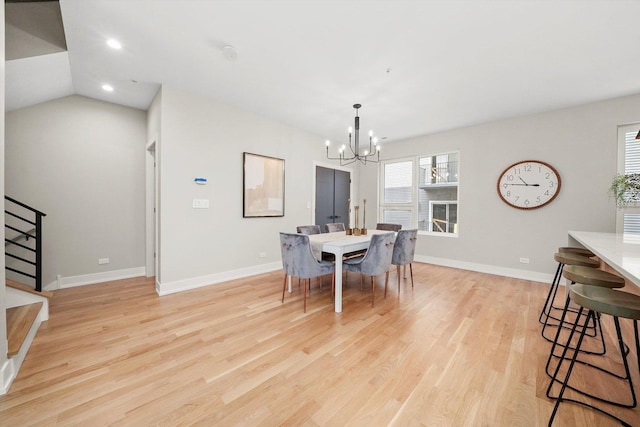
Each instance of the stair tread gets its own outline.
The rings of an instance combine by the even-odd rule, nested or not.
[[[10,308],[6,309],[7,323],[8,357],[16,355],[19,351],[41,309],[43,303],[41,302]]]
[[[53,297],[54,293],[50,291],[45,291],[45,290],[38,292],[34,288],[27,285],[10,279],[6,279],[6,286],[16,289],[36,295],[42,296],[50,299]]]

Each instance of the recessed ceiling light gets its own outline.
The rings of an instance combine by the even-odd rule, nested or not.
[[[114,49],[121,49],[122,47],[121,43],[118,40],[114,39],[108,39],[107,42],[108,46],[109,46]]]
[[[109,92],[113,92],[114,90],[114,89],[111,85],[107,84],[103,84],[102,87],[103,90]]]

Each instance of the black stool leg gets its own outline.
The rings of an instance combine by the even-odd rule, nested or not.
[[[545,368],[547,375],[551,377],[551,380],[546,393],[547,397],[552,398],[556,398],[550,395],[551,389],[555,381],[563,360],[565,360],[567,352],[571,348],[570,343],[577,328],[579,318],[582,314],[584,308],[580,307],[578,315],[578,318],[571,329],[571,331],[567,340],[567,345],[563,346],[562,354],[554,372],[552,376],[549,372],[551,361],[554,356],[555,349],[558,344],[559,338],[562,328],[558,328],[550,352]],[[570,303],[570,299],[567,295],[565,306],[566,309]],[[563,313],[560,321],[563,322],[567,311],[563,309]],[[574,348],[574,356],[578,354]],[[581,333],[581,339],[583,335],[584,329]],[[581,344],[580,340],[578,344]]]
[[[548,319],[551,309],[549,306],[551,301],[551,305],[552,307],[552,302],[555,297],[557,290],[558,285],[560,280],[563,267],[563,263],[559,263],[553,280],[550,287],[546,298],[545,303],[540,313],[539,319],[539,323],[545,324]],[[543,316],[547,316],[546,317],[545,321],[542,320]]]
[[[628,405],[606,400],[581,391],[569,386],[568,382],[576,362],[578,353],[583,342],[586,330],[583,325],[575,350],[572,357],[559,394],[557,397],[551,396],[550,392],[554,382],[558,381],[557,376],[559,372],[563,361],[566,360],[566,354],[568,350],[568,344],[571,340],[578,326],[578,321],[574,324],[560,360],[555,370],[546,392],[547,397],[557,400],[547,425],[551,426],[561,402],[563,401],[578,404],[595,410],[614,419],[619,422],[624,426],[630,427],[632,426],[623,420],[604,410],[588,403],[563,397],[567,388],[570,388],[592,398],[603,402],[612,404],[623,407],[634,408],[637,404],[636,396],[634,390],[627,358],[625,352],[625,345],[623,340],[618,316],[614,316],[614,320],[619,346],[625,369],[626,376],[625,381],[628,379],[633,403]],[[595,318],[596,314],[593,310],[589,310],[585,321],[585,325],[589,322],[590,318]],[[637,333],[635,334],[636,342],[636,349],[640,348],[640,344]],[[637,332],[637,325],[634,321],[634,332]],[[580,312],[584,309],[581,307]]]
[[[543,325],[541,336],[548,341],[557,344],[557,333],[555,339],[551,339],[545,336],[546,327],[556,327],[559,329],[565,328],[566,329],[570,329],[571,322],[567,322],[569,326],[565,326],[566,313],[569,312],[578,313],[575,309],[569,307],[568,304],[565,304],[561,318],[558,319],[550,315],[547,316]],[[591,351],[581,350],[583,353],[595,355],[602,355],[606,354],[606,345],[599,320],[599,315],[594,317],[592,326],[587,323],[583,326],[589,330],[593,329],[593,334],[587,332],[586,336],[593,338],[599,336],[597,331],[599,328],[602,347],[602,351]],[[560,322],[557,324],[549,324],[548,321],[549,317]],[[578,316],[574,322],[578,322],[580,316]],[[573,285],[575,281],[570,284]],[[569,298],[567,294],[567,299]]]
[[[575,361],[577,357],[578,351],[574,350],[573,356],[566,374],[559,394],[557,397],[548,425],[551,426],[559,407],[560,402],[563,401],[563,396],[567,386],[569,378],[575,364]],[[553,398],[550,394],[552,386],[557,379],[557,376],[560,370],[563,360],[565,360],[566,354],[569,349],[569,345],[565,345],[562,356],[555,370],[546,392],[547,397]],[[573,326],[567,342],[568,344],[574,336],[577,326],[577,321]],[[585,330],[583,327],[576,347],[579,349],[585,334]],[[556,337],[556,342],[559,337],[560,331],[559,327]],[[579,315],[582,314],[583,309],[582,306],[579,310]],[[587,322],[591,315],[591,311],[587,316]],[[569,298],[567,298],[566,307],[569,303]],[[551,353],[553,355],[553,347]],[[549,361],[551,358],[550,354]]]

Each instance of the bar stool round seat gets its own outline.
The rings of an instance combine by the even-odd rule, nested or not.
[[[604,287],[590,286],[576,283],[570,287],[570,297],[573,302],[589,310],[622,318],[640,320],[640,296],[626,292],[620,291],[613,291]]]
[[[563,397],[567,387],[599,401],[622,407],[633,408],[638,406],[628,362],[628,348],[623,340],[619,318],[633,319],[635,341],[636,357],[640,357],[640,346],[637,321],[640,320],[640,296],[634,294],[613,289],[606,286],[595,286],[578,283],[570,286],[569,293],[569,299],[580,307],[578,317],[567,340],[567,344],[553,375],[547,391],[547,396],[557,399],[548,424],[551,425],[561,402],[565,401],[574,403],[591,408],[616,420],[623,425],[630,426],[630,424],[601,408],[585,402]],[[621,357],[625,372],[624,376],[613,373],[589,363],[585,364],[624,381],[629,386],[630,404],[606,399],[572,387],[568,384],[575,364],[583,342],[587,325],[590,319],[595,319],[600,313],[613,316]],[[580,335],[564,378],[561,389],[557,397],[551,396],[550,392],[554,382],[559,381],[558,376],[562,362],[568,360],[566,356],[568,345],[574,335],[580,327]],[[579,319],[584,310],[588,310],[584,324],[579,325]],[[567,269],[565,273],[573,274],[576,267]],[[638,363],[640,371],[640,360]],[[574,277],[579,278],[579,274]]]
[[[578,265],[567,265],[565,268],[563,273],[564,277],[573,282],[596,287],[613,289],[617,288],[621,288],[625,286],[625,280],[619,276],[602,270]]]
[[[571,266],[580,266],[584,267],[597,268],[600,266],[600,262],[589,257],[584,255],[574,253],[566,252],[558,252],[554,254],[554,259],[556,262]]]
[[[591,251],[589,249],[577,247],[560,247],[559,249],[558,247],[558,252],[563,253],[571,253],[584,256],[591,258],[595,257],[596,255]]]

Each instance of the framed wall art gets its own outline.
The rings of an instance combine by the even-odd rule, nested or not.
[[[285,173],[284,159],[243,152],[243,218],[260,217],[284,217]]]

